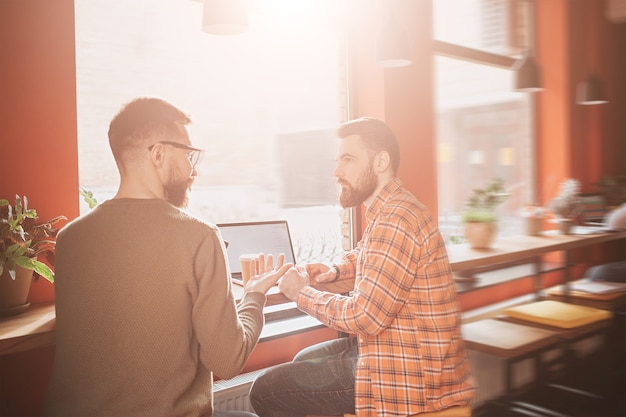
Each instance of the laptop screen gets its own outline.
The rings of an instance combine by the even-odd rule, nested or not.
[[[275,221],[245,222],[237,223],[226,223],[217,225],[220,230],[223,239],[228,242],[227,249],[228,260],[232,278],[239,281],[241,280],[241,268],[239,260],[239,256],[243,254],[256,253],[272,254],[275,258],[282,253],[285,255],[285,263],[296,263],[291,239],[288,224],[286,220],[277,220]]]

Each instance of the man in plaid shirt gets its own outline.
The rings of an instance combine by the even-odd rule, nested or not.
[[[460,307],[443,239],[428,211],[404,186],[396,175],[399,162],[399,148],[394,134],[384,122],[370,118],[361,118],[346,123],[337,130],[340,141],[334,174],[341,188],[340,203],[343,207],[365,206],[367,228],[356,248],[344,254],[341,264],[331,265],[317,263],[291,269],[281,278],[279,289],[302,310],[330,327],[355,336],[335,340],[308,348],[298,354],[293,362],[273,367],[258,377],[250,393],[252,404],[260,417],[303,416],[308,414],[372,416],[407,416],[445,410],[453,415],[470,415],[470,401],[474,394],[474,386],[461,333]],[[354,292],[350,295],[340,295],[317,290],[309,284],[336,280],[354,280]]]

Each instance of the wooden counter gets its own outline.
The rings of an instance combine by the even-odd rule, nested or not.
[[[465,245],[455,245],[447,248],[452,268],[455,272],[482,268],[487,265],[514,263],[535,258],[554,251],[566,251],[620,239],[626,238],[626,231],[592,234],[559,235],[550,231],[541,236],[520,236],[501,238],[495,242],[494,248],[483,250],[472,249]],[[54,305],[50,303],[32,305],[26,312],[16,316],[0,318],[0,355],[8,354],[55,344],[55,318]],[[289,301],[274,287],[268,294],[268,307]],[[341,293],[349,291],[344,282],[332,283],[316,286],[320,289]],[[323,327],[320,322],[308,317],[295,319],[303,321],[304,330]],[[277,326],[270,326],[265,330],[266,337],[273,338],[279,337],[281,326],[276,323]],[[236,298],[240,297],[243,290],[239,287],[234,289]],[[290,333],[298,330],[290,326]]]
[[[54,345],[55,341],[55,311],[53,303],[31,305],[24,313],[14,316],[0,318],[0,355],[14,353],[36,348]]]
[[[487,265],[510,264],[532,259],[555,251],[566,251],[626,238],[626,230],[619,231],[588,234],[576,234],[562,235],[552,231],[548,231],[539,236],[531,236],[523,235],[499,238],[494,244],[494,248],[482,249],[472,249],[467,244],[453,245],[447,247],[451,267],[454,272],[458,272],[481,268]],[[583,228],[578,226],[573,229],[582,233],[591,229]]]

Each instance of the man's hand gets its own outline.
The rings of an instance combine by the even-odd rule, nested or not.
[[[288,269],[282,278],[279,283],[279,289],[286,297],[292,301],[295,301],[301,289],[309,285],[309,276],[304,268],[300,267],[293,267]]]
[[[284,265],[284,254],[279,254],[275,268],[273,264],[273,257],[270,253],[266,258],[264,254],[259,254],[259,258],[258,262],[250,262],[250,278],[244,288],[244,292],[259,292],[266,294],[271,287],[275,285],[280,277],[288,271],[293,265],[289,263]]]
[[[336,278],[337,271],[335,267],[324,263],[311,263],[306,265],[306,271],[313,283],[317,283],[330,282],[334,281]]]

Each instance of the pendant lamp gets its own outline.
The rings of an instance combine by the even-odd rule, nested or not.
[[[588,77],[586,81],[579,83],[577,87],[577,94],[576,96],[577,104],[584,105],[591,105],[604,104],[609,102],[603,97],[601,82],[596,76],[592,74]]]
[[[398,21],[394,18],[390,4],[387,22],[383,27],[379,34],[376,49],[376,63],[381,66],[386,67],[400,67],[409,65],[412,63],[408,39],[406,34],[400,26]]]
[[[203,14],[202,29],[205,33],[220,35],[231,35],[240,34],[248,30],[248,19],[246,9],[244,4],[244,0],[203,0]]]
[[[539,68],[534,56],[534,8],[530,0],[529,0],[526,7],[528,24],[526,25],[527,31],[528,47],[524,58],[516,63],[513,68],[515,72],[514,85],[514,91],[523,92],[538,92],[544,89]]]
[[[514,90],[521,92],[536,92],[544,90],[542,82],[540,71],[536,62],[532,55],[528,55],[514,67],[515,73],[515,85]]]
[[[580,105],[595,105],[608,103],[603,93],[600,79],[591,71],[586,80],[581,82],[577,85],[576,96],[576,103]],[[590,36],[583,32],[584,39],[586,39],[583,58],[587,55],[589,50],[595,51],[595,33],[596,31],[591,28],[593,30],[585,32],[591,32]],[[584,32],[587,27],[583,27]]]

